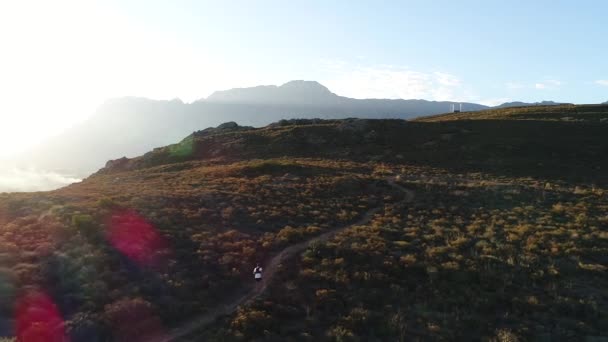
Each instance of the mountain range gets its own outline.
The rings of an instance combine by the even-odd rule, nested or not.
[[[86,176],[103,166],[106,161],[124,156],[136,156],[156,147],[173,143],[194,131],[229,121],[236,121],[240,124],[258,127],[283,119],[308,118],[338,119],[343,118],[394,118],[405,119],[449,112],[452,105],[459,106],[460,102],[442,101],[430,101],[418,99],[355,99],[336,95],[318,82],[298,80],[286,83],[280,86],[259,86],[247,88],[239,88],[215,92],[208,97],[191,103],[185,103],[180,100],[163,101],[132,97],[111,99],[102,104],[91,118],[19,156],[15,164],[80,177]],[[491,108],[477,103],[462,103],[462,111],[476,111]],[[508,107],[532,105],[551,105],[557,103],[551,102],[534,103],[513,102],[503,104],[497,107]]]
[[[560,103],[552,101],[545,101],[530,103],[529,103],[517,101],[513,102],[507,102],[494,107],[495,108],[505,108],[516,107],[537,106],[552,106],[564,104],[565,103]]]

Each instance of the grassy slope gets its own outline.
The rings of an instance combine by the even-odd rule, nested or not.
[[[202,131],[179,143],[133,159],[115,162],[83,182],[47,193],[0,195],[1,275],[8,285],[0,308],[5,326],[10,326],[13,302],[28,288],[38,287],[54,298],[68,323],[68,330],[74,339],[96,335],[135,340],[160,331],[207,309],[238,292],[242,282],[249,281],[251,265],[284,247],[328,229],[355,221],[370,208],[381,204],[383,208],[370,225],[346,231],[327,243],[315,245],[300,257],[289,261],[265,297],[215,325],[213,330],[199,333],[199,338],[277,340],[288,336],[295,340],[394,339],[406,336],[412,339],[473,339],[511,336],[557,338],[600,335],[606,323],[606,269],[608,206],[605,195],[608,145],[604,136],[608,125],[597,120],[574,121],[552,120],[542,113],[542,120],[511,120],[530,109],[504,109],[500,117],[492,110],[473,120],[452,120],[466,114],[443,116],[440,122],[406,122],[397,120],[296,122],[259,129]],[[126,210],[134,210],[168,241],[154,267],[138,265],[120,253],[107,239],[109,221]],[[382,181],[386,173],[400,174],[404,185],[417,191],[416,206],[398,206],[400,195]],[[144,322],[134,327],[120,325],[125,320]]]
[[[494,109],[476,112],[451,113],[417,118],[416,121],[427,122],[431,122],[461,120],[532,120],[555,121],[573,121],[598,122],[603,119],[605,122],[608,118],[608,105],[604,104],[598,105],[569,105],[547,106],[535,106]]]

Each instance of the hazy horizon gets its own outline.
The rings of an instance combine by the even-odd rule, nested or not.
[[[19,153],[43,143],[48,139],[57,136],[76,125],[83,122],[92,117],[101,106],[111,101],[120,99],[137,98],[155,101],[173,101],[178,100],[186,104],[191,104],[200,101],[206,101],[213,93],[237,89],[243,89],[264,86],[275,86],[279,87],[284,84],[293,81],[303,81],[301,80],[290,80],[286,82],[277,84],[261,84],[249,86],[240,86],[210,91],[207,95],[189,100],[185,100],[179,97],[169,98],[157,98],[144,96],[130,95],[115,96],[106,98],[93,106],[93,109],[87,112],[82,112],[80,116],[55,130],[39,136],[37,140],[30,140],[30,143],[18,147],[14,150],[0,148],[0,161],[5,161],[10,160]],[[350,96],[344,95],[329,88],[330,91],[336,95],[356,99],[389,99],[412,100],[440,101],[457,102],[470,102],[468,101],[463,101],[456,99],[444,99],[414,98],[388,97],[358,96]],[[500,101],[487,102],[481,101],[469,101],[472,103],[482,104],[490,107],[513,101],[518,103],[520,99],[505,98]],[[562,102],[547,98],[545,98],[530,102],[537,103],[545,101],[549,101]],[[580,103],[568,102],[576,104],[587,104],[585,103]],[[305,81],[317,81],[315,80],[302,80]],[[325,84],[318,82],[322,85]]]
[[[608,32],[602,20],[607,4],[586,2],[573,4],[544,1],[514,4],[491,4],[474,2],[393,2],[379,8],[365,2],[346,3],[261,1],[256,3],[240,1],[224,4],[190,1],[155,3],[135,1],[85,1],[62,0],[51,3],[42,1],[3,2],[0,6],[0,39],[5,47],[0,62],[2,103],[0,137],[0,156],[17,153],[90,117],[98,105],[110,98],[132,96],[163,100],[179,98],[187,103],[205,97],[217,90],[272,84],[278,85],[296,79],[319,81],[338,95],[355,98],[393,98],[460,101],[492,105],[512,101],[536,102],[546,100],[576,103],[598,103],[608,100],[608,70],[605,63],[606,48],[599,44]]]

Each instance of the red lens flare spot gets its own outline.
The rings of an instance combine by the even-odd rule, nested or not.
[[[165,238],[159,234],[157,230],[148,222],[134,211],[124,211],[113,215],[108,225],[107,236],[108,241],[119,251],[133,261],[142,266],[158,266],[162,260],[163,253],[167,251],[168,244]]]
[[[37,291],[30,291],[18,299],[16,306],[16,321],[15,319],[17,341],[40,342],[59,342],[70,341],[65,331],[64,322],[62,317],[56,305],[48,295]]]

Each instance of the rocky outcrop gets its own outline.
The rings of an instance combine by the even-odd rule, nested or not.
[[[220,133],[235,131],[241,131],[254,129],[254,127],[248,126],[240,126],[235,122],[231,121],[227,122],[221,124],[216,127],[210,127],[203,130],[194,132],[193,135],[196,136],[202,136]]]

